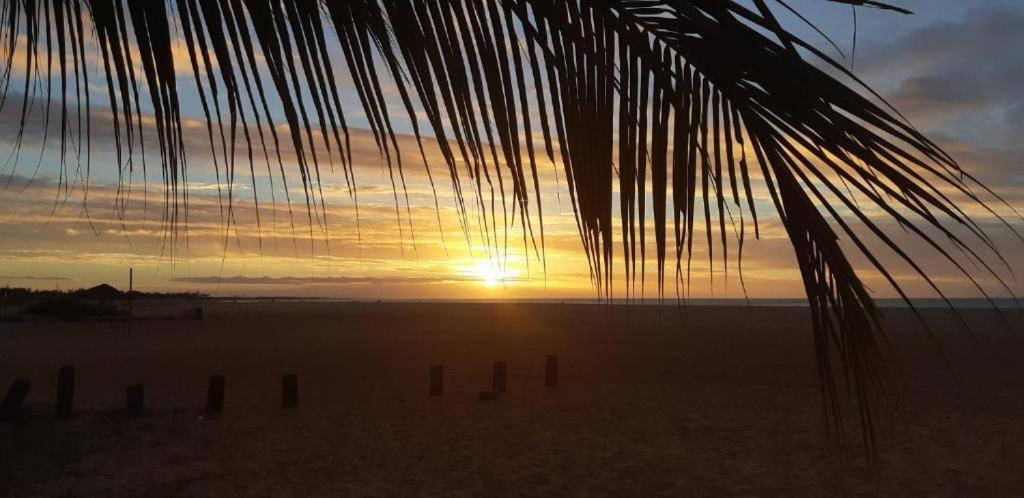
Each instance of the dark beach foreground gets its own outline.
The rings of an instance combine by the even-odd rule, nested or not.
[[[807,310],[798,308],[690,307],[682,317],[676,308],[540,304],[454,304],[220,303],[206,306],[204,320],[137,320],[129,337],[125,323],[0,323],[0,389],[21,377],[32,381],[22,422],[0,424],[0,496],[675,496],[786,495],[1013,496],[1024,492],[1024,334],[1020,311],[1006,312],[1006,322],[991,310],[963,310],[978,343],[944,309],[924,312],[953,368],[947,368],[935,345],[907,310],[887,310],[887,318],[911,405],[904,419],[888,418],[879,430],[879,460],[873,468],[866,465],[854,416],[848,417],[848,444],[844,452],[826,443]],[[71,420],[54,419],[58,369],[67,363],[76,366],[75,414]],[[225,375],[224,414],[205,416],[207,380],[212,373]],[[506,361],[508,391],[492,401],[478,401],[479,391],[491,389],[492,362]],[[124,417],[126,386],[144,384],[147,417]],[[298,374],[298,408],[281,409],[281,375]],[[545,388],[545,354],[559,355],[559,387]],[[444,366],[444,394],[429,396],[429,366]]]

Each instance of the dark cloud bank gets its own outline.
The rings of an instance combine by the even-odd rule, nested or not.
[[[1018,7],[1003,7],[971,10],[962,22],[940,22],[869,48],[858,63],[860,72],[879,82],[894,75],[901,78],[890,97],[897,108],[910,114],[925,115],[936,113],[987,112],[1000,114],[1005,124],[1024,124],[1024,88],[1024,6]]]

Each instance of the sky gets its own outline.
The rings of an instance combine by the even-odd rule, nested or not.
[[[564,181],[555,165],[541,162],[544,251],[541,255],[515,226],[496,243],[474,226],[465,232],[459,224],[453,190],[436,146],[426,143],[435,186],[431,187],[410,135],[402,135],[408,200],[396,214],[394,189],[359,110],[358,99],[341,73],[343,104],[351,112],[353,153],[359,198],[355,203],[338,166],[325,168],[321,180],[329,223],[310,227],[300,189],[269,185],[266,171],[257,171],[259,210],[254,206],[254,191],[246,172],[232,184],[235,222],[226,224],[191,72],[179,75],[190,164],[187,236],[170,243],[161,223],[159,160],[151,153],[146,179],[138,168],[127,183],[134,190],[122,214],[115,207],[125,192],[119,192],[115,162],[108,117],[95,109],[97,132],[94,136],[94,167],[87,190],[80,184],[69,190],[59,182],[60,165],[50,136],[46,150],[39,115],[28,129],[17,161],[2,162],[0,201],[0,285],[40,288],[81,288],[104,282],[126,288],[129,268],[134,268],[136,289],[158,291],[198,291],[220,296],[306,296],[370,299],[449,299],[574,298],[595,297]],[[858,8],[855,53],[852,8],[814,0],[788,2],[837,43],[843,55],[802,21],[779,11],[784,24],[822,50],[842,61],[976,176],[1018,209],[1024,208],[1024,170],[1019,167],[1024,151],[1024,50],[1024,3],[1017,1],[910,0],[896,3],[916,13],[910,16]],[[803,292],[788,240],[777,220],[762,220],[761,239],[747,241],[743,262],[744,283],[750,297],[800,297]],[[690,284],[681,291],[692,297],[743,297],[736,267],[696,263]],[[977,213],[1013,267],[1023,269],[1022,244],[984,213]],[[951,295],[974,296],[977,291],[931,254],[922,260]],[[0,113],[0,151],[12,151],[20,106],[9,103]],[[870,287],[880,298],[893,295],[878,275],[867,270],[867,262],[852,258]],[[927,287],[907,273],[908,287],[914,295],[931,296]],[[626,283],[618,257],[613,292],[623,297]],[[640,291],[649,297],[657,295],[652,274]],[[703,261],[707,251],[696,249],[694,261]],[[758,199],[771,212],[769,199]]]

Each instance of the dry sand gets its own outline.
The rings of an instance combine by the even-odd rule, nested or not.
[[[965,312],[981,344],[980,350],[943,310],[927,312],[961,382],[959,388],[928,337],[905,311],[890,311],[888,319],[915,412],[904,422],[893,418],[880,429],[880,460],[875,469],[866,467],[860,447],[852,444],[845,464],[825,443],[807,313],[804,309],[691,307],[683,320],[674,308],[585,306],[581,305],[222,303],[207,306],[205,321],[176,320],[136,322],[131,338],[119,323],[0,323],[0,390],[20,376],[32,380],[28,421],[0,426],[0,496],[652,496],[791,495],[1009,496],[1024,493],[1024,338],[1019,312],[1008,312],[1008,325],[990,311]],[[68,422],[52,420],[57,371],[63,363],[77,365],[76,417]],[[216,418],[202,417],[207,376],[221,372],[227,379],[226,413]],[[142,382],[151,416],[138,421],[123,418],[124,386]],[[492,361],[508,362],[510,391],[495,401],[477,401],[477,392],[489,388]],[[292,410],[280,410],[280,375],[298,373],[301,406]],[[544,354],[557,353],[561,360],[561,387],[543,387]],[[443,363],[447,380],[443,397],[428,397],[428,366]]]

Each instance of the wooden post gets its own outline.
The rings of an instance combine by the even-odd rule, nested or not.
[[[211,414],[219,414],[223,412],[223,408],[225,391],[225,377],[222,375],[213,375],[209,377],[207,398],[206,413]]]
[[[430,367],[430,396],[439,396],[443,394],[443,366],[437,365]]]
[[[71,365],[64,365],[59,369],[57,392],[57,401],[56,410],[58,419],[66,419],[70,418],[73,411],[73,403],[75,384],[75,367]]]
[[[126,388],[126,413],[129,418],[137,418],[145,416],[144,388],[142,384],[138,385],[133,385]]]
[[[559,383],[558,364],[558,359],[557,355],[551,354],[546,355],[545,374],[545,383],[546,387],[557,387]]]
[[[26,397],[31,384],[28,380],[20,378],[14,381],[0,404],[0,421],[16,420],[20,418],[22,406]]]
[[[282,408],[293,408],[298,406],[298,391],[297,374],[287,374],[282,377]]]
[[[494,362],[493,367],[492,389],[495,391],[502,392],[506,391],[507,385],[506,378],[507,380],[507,366],[505,362]]]
[[[133,268],[130,268],[129,275],[128,307],[129,309],[129,337],[132,333],[133,317]]]

